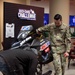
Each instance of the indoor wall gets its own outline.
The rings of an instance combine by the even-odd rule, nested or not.
[[[50,5],[49,0],[45,0],[37,1],[32,0],[30,3],[30,5],[39,7],[43,7],[44,9],[44,13],[49,13],[49,3]],[[40,12],[39,11],[39,13],[40,13]]]

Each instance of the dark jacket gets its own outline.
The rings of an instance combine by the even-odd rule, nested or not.
[[[10,72],[11,74],[9,75],[32,75],[30,74],[34,75],[34,73],[36,69],[37,64],[38,60],[37,62],[37,56],[30,50],[28,50],[24,51],[26,50],[17,49],[15,50],[8,50],[0,52],[0,55],[4,60],[7,64],[10,70]]]

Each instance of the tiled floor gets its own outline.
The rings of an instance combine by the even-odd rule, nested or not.
[[[70,68],[68,69],[66,64],[66,70],[65,75],[75,75],[75,60],[71,60]],[[50,75],[54,75],[54,70],[53,63],[52,62],[44,66],[43,67],[43,73],[49,70],[52,70],[52,74]]]

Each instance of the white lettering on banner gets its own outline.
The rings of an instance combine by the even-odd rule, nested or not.
[[[18,16],[20,19],[24,19],[31,20],[36,20],[36,15],[34,11],[32,9],[28,10],[23,9],[19,9]]]

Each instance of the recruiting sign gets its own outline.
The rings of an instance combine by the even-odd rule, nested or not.
[[[31,20],[36,20],[36,15],[34,11],[35,10],[30,9],[30,10],[23,9],[19,9],[18,16],[20,19],[24,19]]]

